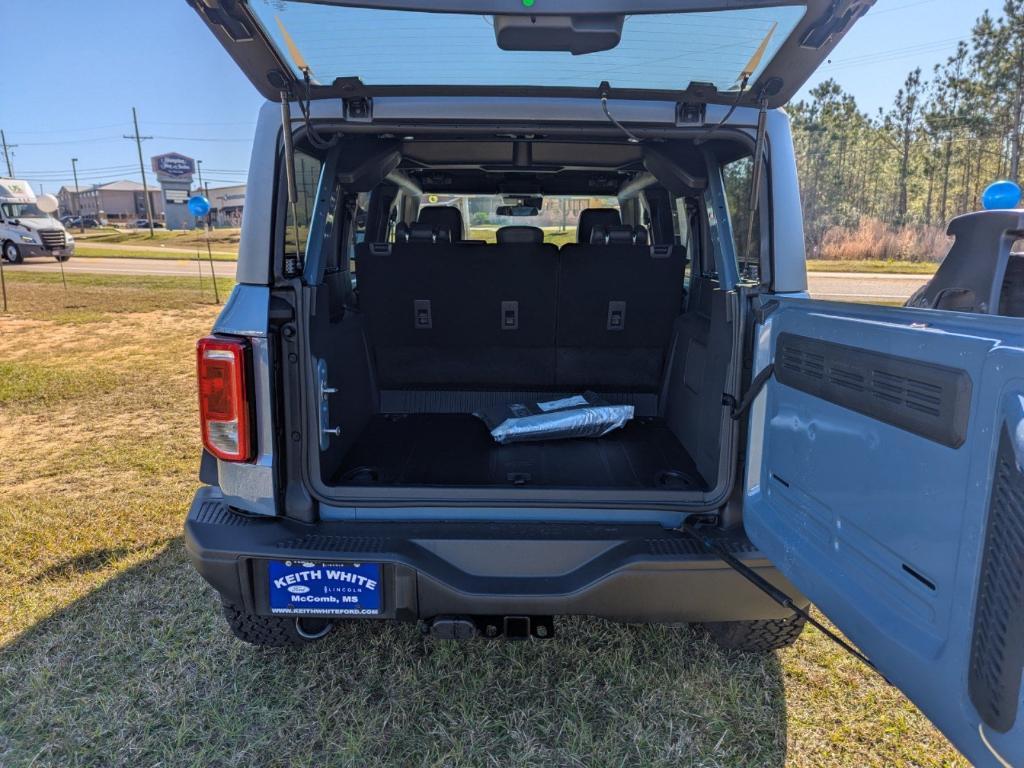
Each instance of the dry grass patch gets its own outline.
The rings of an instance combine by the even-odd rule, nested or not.
[[[194,339],[207,332],[217,311],[170,281],[141,290],[130,278],[104,279],[94,321],[69,320],[51,281],[29,279],[16,285],[24,311],[0,320],[0,364],[24,380],[0,406],[0,573],[0,765],[6,766],[548,766],[965,766],[914,707],[813,630],[787,652],[760,658],[725,655],[700,634],[686,629],[623,626],[590,619],[563,619],[554,641],[443,643],[424,638],[413,626],[354,621],[321,644],[299,651],[260,651],[234,641],[219,613],[215,595],[189,565],[180,540],[181,527],[196,481],[198,449],[193,372]],[[36,383],[40,370],[66,373],[54,391]]]

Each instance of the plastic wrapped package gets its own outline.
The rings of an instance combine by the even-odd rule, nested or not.
[[[577,438],[591,438],[600,437],[625,425],[634,415],[634,405],[610,405],[592,391],[552,401],[530,403],[514,403],[490,407],[473,414],[486,424],[496,442],[506,444],[519,442]]]

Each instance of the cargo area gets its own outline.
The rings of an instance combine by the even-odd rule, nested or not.
[[[723,233],[709,227],[701,174],[706,159],[683,142],[672,157],[658,155],[687,185],[670,191],[648,170],[650,150],[617,142],[581,144],[510,141],[479,142],[419,141],[402,145],[397,162],[369,191],[338,200],[346,226],[328,234],[328,251],[339,255],[323,264],[323,280],[309,295],[310,415],[320,435],[312,474],[320,492],[332,499],[360,499],[388,488],[492,488],[501,502],[530,490],[606,491],[658,500],[707,495],[722,479],[733,427],[725,395],[734,390],[741,314],[737,292],[720,289],[713,244]],[[586,392],[611,404],[633,406],[633,417],[621,428],[599,437],[498,444],[476,412],[491,406],[556,400]]]

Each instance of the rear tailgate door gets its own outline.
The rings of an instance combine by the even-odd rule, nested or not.
[[[309,73],[313,99],[390,94],[596,95],[603,90],[617,98],[651,98],[657,95],[700,102],[755,105],[763,94],[770,108],[787,103],[851,27],[873,5],[874,0],[510,0],[362,0],[188,0],[263,96],[277,100],[283,90],[294,90]]]

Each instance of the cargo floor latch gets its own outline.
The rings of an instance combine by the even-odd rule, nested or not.
[[[727,393],[723,395],[722,404],[731,408],[730,416],[734,420],[739,420],[746,412],[774,374],[774,364],[770,363],[753,380],[741,401],[737,401],[735,397]]]

